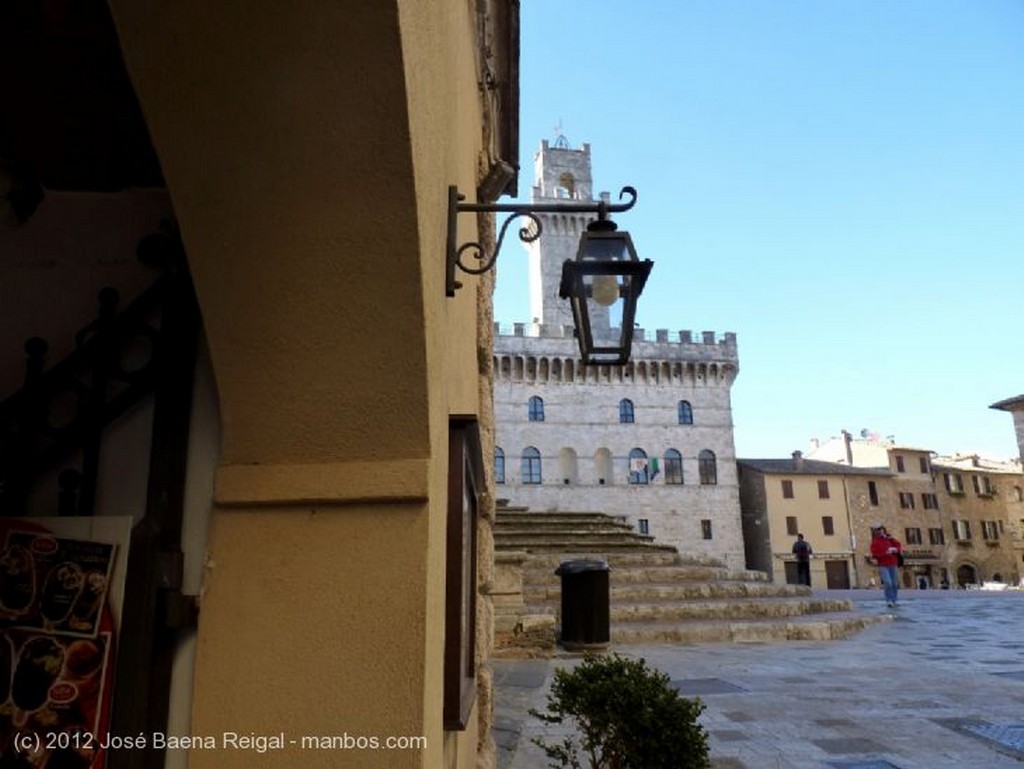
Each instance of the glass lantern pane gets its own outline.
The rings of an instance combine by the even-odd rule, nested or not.
[[[580,257],[582,260],[607,261],[621,261],[628,260],[630,255],[626,239],[621,233],[608,233],[608,237],[603,237],[598,233],[587,233]]]

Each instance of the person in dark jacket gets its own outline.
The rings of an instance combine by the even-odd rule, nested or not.
[[[810,567],[810,558],[812,554],[812,549],[809,543],[805,539],[803,533],[798,533],[797,538],[792,547],[792,553],[796,556],[797,572],[797,584],[811,586]]]
[[[871,527],[871,538],[870,551],[878,567],[886,601],[889,607],[897,607],[898,587],[898,566],[903,545],[894,537],[889,534],[883,525],[879,524]]]

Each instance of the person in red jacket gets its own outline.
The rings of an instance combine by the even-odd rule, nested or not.
[[[889,534],[883,525],[879,524],[871,527],[872,537],[870,547],[870,551],[878,567],[886,601],[889,607],[897,606],[898,586],[898,568],[902,546],[900,542]]]

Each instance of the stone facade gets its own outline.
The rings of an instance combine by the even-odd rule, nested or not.
[[[636,329],[630,363],[622,366],[582,366],[566,301],[556,299],[562,261],[573,256],[589,215],[543,214],[543,234],[530,248],[534,323],[516,324],[511,333],[495,332],[494,395],[497,464],[505,470],[497,474],[497,493],[514,504],[546,511],[594,511],[624,516],[642,531],[689,554],[720,558],[733,568],[744,568],[730,390],[739,369],[735,334],[704,333],[694,340],[692,332],[657,331],[649,341],[643,329]],[[544,142],[537,157],[534,201],[590,200],[590,147],[574,150]]]
[[[987,460],[976,455],[934,457],[935,483],[943,517],[947,522],[945,533],[949,555],[949,569],[952,581],[959,585],[976,584],[985,581],[999,581],[1018,584],[1021,578],[1024,549],[1021,533],[1024,522],[1024,476],[1019,463]]]

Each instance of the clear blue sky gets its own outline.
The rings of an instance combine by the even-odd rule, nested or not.
[[[641,327],[737,332],[741,370],[733,391],[736,448],[740,457],[782,457],[818,438],[865,428],[940,453],[976,451],[996,459],[1017,456],[1011,415],[988,409],[989,404],[1024,392],[1024,4],[1016,0],[687,0],[637,2],[526,0],[522,5],[520,193],[526,199],[533,183],[533,157],[542,139],[553,140],[558,123],[572,146],[591,143],[595,192],[634,185],[640,194],[635,209],[618,217],[642,255],[656,261],[637,314]],[[514,240],[506,244],[499,265],[494,318],[503,323],[530,320],[525,251]]]

